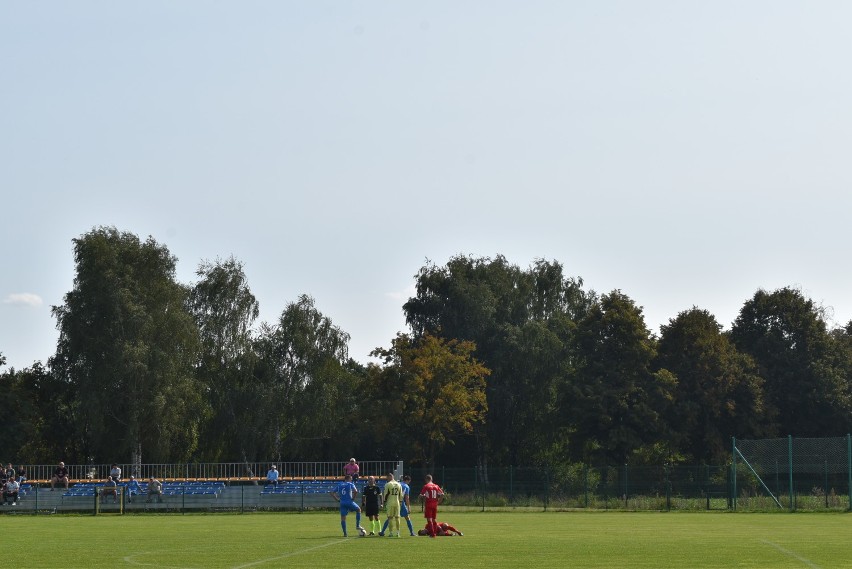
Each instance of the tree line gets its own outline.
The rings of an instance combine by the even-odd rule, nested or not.
[[[76,272],[73,287],[53,310],[59,333],[56,351],[46,362],[0,374],[12,405],[0,413],[0,438],[6,459],[25,463],[196,462],[335,460],[355,454],[373,459],[402,459],[425,465],[534,465],[556,468],[572,464],[720,464],[730,459],[730,438],[837,436],[849,432],[852,402],[852,324],[831,328],[823,309],[794,288],[758,292],[745,302],[728,332],[709,312],[694,306],[674,316],[655,336],[646,327],[640,306],[618,289],[602,295],[583,288],[583,279],[565,276],[561,263],[539,259],[524,269],[503,258],[452,257],[444,266],[428,262],[415,275],[416,292],[402,307],[409,328],[372,353],[377,363],[361,364],[348,355],[349,336],[320,311],[308,294],[287,304],[275,323],[257,323],[259,309],[240,262],[233,258],[200,263],[193,284],[176,281],[176,259],[162,243],[102,226],[73,240]]]

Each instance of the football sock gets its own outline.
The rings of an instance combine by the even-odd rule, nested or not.
[[[347,536],[347,525],[345,520],[342,520],[341,522],[341,526],[343,531],[343,535],[346,536]]]
[[[356,527],[360,527],[361,525],[361,515],[360,511],[356,511]]]
[[[385,521],[383,526],[381,532],[384,533],[387,531],[389,524],[390,519],[388,517]]]
[[[413,526],[411,521],[410,519],[406,519],[407,525],[411,535],[415,534],[414,533]]]

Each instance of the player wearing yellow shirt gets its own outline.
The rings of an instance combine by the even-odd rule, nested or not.
[[[388,481],[385,485],[383,493],[383,499],[386,509],[389,526],[389,536],[400,537],[400,517],[401,501],[403,498],[403,489],[400,483],[394,479],[394,473],[388,473]]]

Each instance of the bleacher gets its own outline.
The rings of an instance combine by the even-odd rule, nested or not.
[[[162,496],[209,496],[216,497],[220,495],[225,487],[225,482],[215,481],[170,482],[163,482]],[[104,486],[104,482],[83,482],[72,485],[62,494],[62,498],[91,497],[100,494]],[[139,496],[147,495],[148,482],[141,482]],[[119,493],[127,494],[127,482],[122,482],[117,485]]]
[[[237,468],[213,468],[210,464],[196,472],[181,464],[187,475],[173,476],[178,467],[166,465],[142,466],[137,476],[140,487],[140,492],[129,500],[126,478],[116,486],[123,498],[123,510],[127,512],[151,510],[173,511],[196,510],[246,510],[267,509],[271,510],[294,509],[302,510],[336,508],[338,503],[329,495],[343,478],[340,472],[340,463],[321,463],[317,466],[310,463],[288,464],[280,463],[289,472],[275,485],[267,484],[266,476],[240,476]],[[95,506],[95,496],[100,494],[105,482],[99,477],[107,468],[107,464],[97,468],[73,466],[68,488],[58,485],[51,491],[49,475],[52,467],[45,465],[28,469],[40,475],[21,485],[20,498],[13,511],[28,512],[91,511]],[[366,484],[365,469],[369,472],[386,472],[392,467],[402,471],[401,463],[368,463],[356,484],[360,492]],[[147,502],[147,480],[150,475],[158,476],[163,485],[162,501]],[[100,500],[102,511],[119,511],[121,506],[109,500]],[[290,475],[291,471],[306,470],[306,476]],[[172,477],[160,477],[158,472],[172,472]],[[385,483],[384,477],[376,476],[380,487]],[[260,471],[259,465],[253,465],[251,469],[242,470]],[[202,470],[214,476],[200,476]],[[125,473],[131,469],[123,465]]]
[[[261,491],[261,495],[288,494],[327,494],[334,491],[340,479],[327,479],[321,480],[317,479],[307,480],[303,480],[285,479],[278,484],[266,484]],[[359,492],[363,492],[363,487],[366,486],[366,480],[360,478],[356,483]],[[377,485],[383,488],[386,482],[385,478],[378,478]]]

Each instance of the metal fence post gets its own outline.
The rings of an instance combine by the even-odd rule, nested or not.
[[[848,478],[848,482],[849,510],[852,511],[852,434],[847,434],[847,444]]]
[[[544,510],[546,512],[548,507],[549,499],[549,487],[550,489],[549,480],[550,476],[549,475],[549,469],[545,469],[545,475]]]
[[[671,510],[671,483],[669,475],[669,467],[664,465],[665,473],[666,500],[666,510],[667,512]]]
[[[731,496],[732,510],[736,512],[737,488],[737,479],[736,456],[736,438],[732,436],[732,454],[731,477]]]
[[[789,511],[794,511],[795,507],[794,503],[795,499],[794,483],[793,478],[793,450],[792,435],[788,435],[788,454],[789,480],[790,498],[790,502]]]

